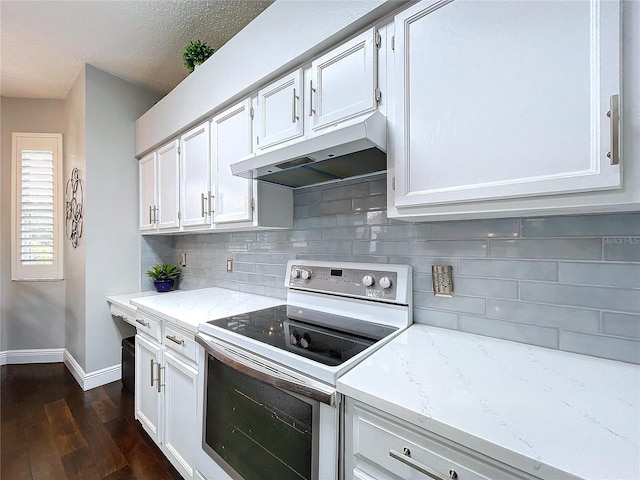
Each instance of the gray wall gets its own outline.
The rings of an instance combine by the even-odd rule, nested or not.
[[[58,100],[29,99],[0,97],[1,158],[0,177],[1,190],[0,201],[1,236],[0,256],[0,351],[40,348],[64,348],[64,324],[65,320],[64,301],[65,281],[47,282],[11,282],[11,164],[12,132],[55,133],[63,133],[65,128],[64,101]]]
[[[85,252],[86,238],[84,234],[79,240],[77,248],[73,248],[70,242],[65,241],[65,277],[66,281],[65,302],[66,321],[65,326],[65,347],[71,355],[84,369],[86,365],[86,349],[85,338],[86,334],[85,315]],[[65,139],[65,178],[69,178],[73,168],[78,168],[81,180],[86,181],[85,142],[86,133],[85,104],[85,76],[83,70],[76,79],[67,97],[65,108],[67,127]]]
[[[66,293],[67,315],[66,342],[68,349],[86,373],[117,365],[120,358],[120,341],[123,335],[132,333],[125,325],[112,319],[105,296],[139,291],[140,265],[138,210],[138,163],[134,156],[134,121],[159,99],[157,94],[122,80],[87,64],[73,86],[69,99],[69,143],[73,145],[66,167],[67,177],[73,167],[78,167],[85,184],[83,235],[76,250],[67,244],[68,287]]]
[[[294,196],[295,219],[293,231],[226,233],[147,238],[148,261],[152,261],[154,251],[166,256],[170,247],[175,264],[178,253],[186,252],[188,261],[181,283],[182,290],[215,286],[285,298],[284,279],[286,261],[293,258],[390,263],[408,263],[414,267],[414,321],[421,323],[557,349],[640,364],[640,214],[632,214],[485,220],[425,223],[409,223],[386,219],[386,181],[383,175],[367,179],[296,190]],[[456,296],[450,298],[435,297],[432,292],[430,271],[433,264],[453,265]],[[225,273],[225,258],[234,258],[234,273]]]
[[[132,329],[111,317],[105,297],[140,290],[140,250],[138,216],[138,164],[134,156],[134,121],[158,99],[158,95],[87,65],[75,81],[65,101],[49,100],[2,98],[2,183],[1,208],[3,241],[0,247],[1,336],[0,350],[66,348],[87,374],[120,363],[120,338],[132,333]],[[65,239],[65,280],[58,282],[10,282],[11,134],[16,131],[64,133],[64,179],[69,178],[72,169],[77,166],[85,186],[83,234],[76,249]]]

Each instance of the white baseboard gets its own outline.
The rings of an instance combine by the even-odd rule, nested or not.
[[[64,348],[56,349],[13,350],[0,352],[0,365],[15,364],[48,363],[56,363],[63,362],[67,367],[79,385],[84,391],[116,381],[121,379],[121,365],[117,364],[103,369],[92,372],[86,373],[72,355]]]
[[[64,348],[57,348],[55,349],[20,350],[10,350],[0,352],[0,365],[15,364],[48,363],[58,363],[63,361],[65,350]]]
[[[64,363],[84,391],[116,381],[121,379],[121,365],[118,364],[88,373],[86,373],[71,354],[66,349],[64,352]]]

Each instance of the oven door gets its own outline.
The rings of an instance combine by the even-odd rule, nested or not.
[[[249,480],[269,480],[304,479],[315,480],[319,479],[319,455],[321,435],[321,410],[337,411],[333,406],[336,396],[335,389],[307,378],[298,373],[280,366],[258,356],[206,335],[198,334],[196,338],[205,349],[207,356],[204,408],[203,449],[232,476]]]

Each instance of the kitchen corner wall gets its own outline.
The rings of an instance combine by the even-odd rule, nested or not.
[[[139,290],[139,270],[141,262],[138,246],[138,222],[137,209],[130,207],[138,202],[138,163],[134,156],[134,121],[159,99],[158,94],[123,80],[90,65],[85,65],[69,94],[69,122],[66,140],[65,178],[69,178],[72,167],[78,167],[84,183],[83,234],[76,249],[66,240],[66,310],[65,347],[87,374],[120,365],[121,337],[133,334],[130,326],[113,320],[105,297]]]
[[[187,263],[181,283],[182,290],[215,286],[285,298],[284,279],[286,261],[292,258],[410,264],[414,267],[414,322],[556,349],[640,364],[640,213],[629,214],[483,220],[427,223],[408,223],[386,218],[386,178],[382,176],[296,190],[294,194],[294,230],[143,238],[143,272],[158,259],[176,262],[178,253],[187,252]],[[451,298],[435,297],[432,292],[431,265],[453,265],[455,296]],[[226,258],[234,259],[234,273],[225,272]]]

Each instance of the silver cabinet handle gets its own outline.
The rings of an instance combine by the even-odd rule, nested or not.
[[[610,109],[607,113],[607,115],[610,119],[610,150],[607,154],[607,156],[610,160],[611,165],[619,165],[619,95],[617,94],[610,97]]]
[[[204,217],[206,216],[205,207],[206,198],[204,193],[201,193],[201,216]]]
[[[309,103],[310,105],[309,112],[308,116],[312,117],[315,112],[313,108],[313,94],[316,90],[313,87],[313,82],[311,79],[309,82]]]
[[[155,379],[154,378],[154,360],[152,359],[150,359],[150,386],[153,387]]]
[[[212,215],[214,212],[214,195],[211,194],[211,191],[208,192],[209,198],[209,215]]]
[[[170,335],[166,335],[166,338],[171,341],[175,343],[180,345],[184,345],[185,343],[186,342],[182,339],[179,339],[175,336]]]
[[[136,318],[135,321],[140,324],[146,327],[150,326],[149,325],[149,323],[144,321],[145,320],[143,320]]]
[[[163,368],[160,363],[158,363],[156,364],[157,368],[157,392],[160,393],[161,393],[161,387],[165,385],[161,383],[161,370],[162,372]]]
[[[296,94],[296,90],[297,89],[293,88],[293,92],[292,111],[292,123],[295,123],[298,119],[299,117],[297,116],[296,107],[296,101],[299,97]]]
[[[158,214],[159,208],[156,206],[154,206],[154,223],[158,223]]]
[[[390,456],[395,459],[435,480],[446,480],[440,474],[411,458],[410,448],[404,447],[402,453],[392,449],[388,452]],[[459,477],[455,470],[449,470],[449,477],[451,480],[455,480]]]

